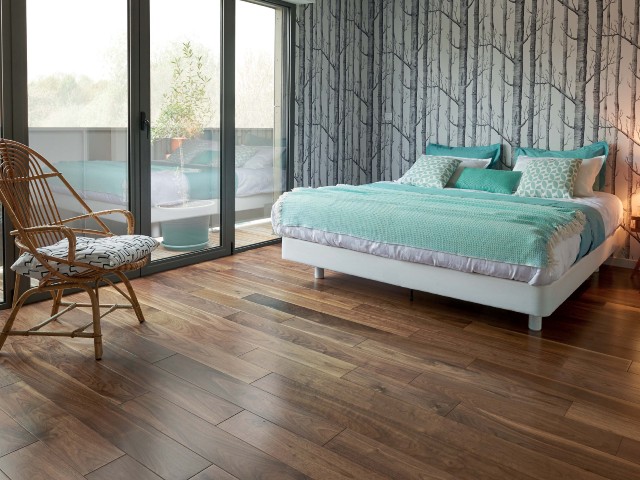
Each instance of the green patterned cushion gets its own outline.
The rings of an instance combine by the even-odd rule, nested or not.
[[[485,191],[495,193],[512,194],[516,188],[522,175],[522,172],[514,172],[506,170],[469,169],[465,168],[458,179],[455,184],[455,188]]]
[[[449,157],[433,156],[422,155],[418,159],[399,181],[401,183],[433,188],[443,188],[462,160]]]
[[[572,198],[575,183],[582,160],[578,159],[544,159],[534,162],[530,162],[523,172],[522,178],[515,195],[527,197],[556,198]]]

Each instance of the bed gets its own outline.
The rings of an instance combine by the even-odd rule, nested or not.
[[[275,232],[283,237],[282,258],[314,266],[316,278],[323,278],[325,268],[395,285],[527,314],[530,330],[539,331],[542,326],[542,318],[551,315],[624,241],[624,231],[619,227],[623,211],[621,201],[613,195],[597,192],[588,197],[557,200],[538,199],[534,200],[516,199],[511,195],[446,188],[438,190],[399,184],[395,182],[381,182],[357,187],[340,186],[315,189],[298,189],[281,197],[272,209],[272,221]],[[513,216],[526,215],[529,208],[536,211],[542,225],[548,208],[549,216],[562,215],[568,224],[555,229],[564,232],[556,237],[553,229],[548,233],[554,240],[546,240],[546,261],[531,258],[525,255],[500,259],[501,253],[486,253],[501,249],[481,244],[489,239],[492,226],[500,232],[509,231],[502,222],[502,212],[516,211]],[[437,248],[428,248],[434,240],[422,241],[418,237],[433,235],[420,222],[433,217],[445,219],[457,219],[452,230],[441,234]],[[418,226],[386,241],[379,236],[369,235],[367,222],[377,222],[386,230],[404,229],[402,225],[394,225],[394,216],[411,219]],[[335,212],[344,207],[344,189],[353,197],[355,215],[362,220],[357,228],[335,219]],[[458,253],[448,235],[470,245],[471,255]],[[416,203],[395,203],[394,196],[413,195]],[[513,236],[505,235],[505,242],[518,243],[518,227],[513,227]],[[367,211],[377,209],[377,201],[381,206],[382,217],[368,216]],[[403,240],[409,234],[419,239],[411,245]],[[318,204],[318,210],[301,200],[306,195],[309,202]],[[466,240],[464,236],[478,239],[478,246]],[[424,218],[421,209],[432,209]],[[482,216],[483,207],[492,214]],[[545,257],[542,248],[538,256]],[[528,216],[522,223],[527,224]]]

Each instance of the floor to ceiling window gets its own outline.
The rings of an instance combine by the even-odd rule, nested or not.
[[[151,149],[151,234],[161,240],[161,247],[154,252],[153,259],[162,259],[220,245],[221,191],[220,123],[221,25],[219,0],[182,0],[178,9],[174,0],[152,0],[150,4],[150,41]]]
[[[286,188],[287,133],[286,56],[286,10],[280,6],[236,0],[236,145],[235,164],[236,168],[235,225],[235,247],[240,248],[277,238],[271,229],[270,214],[272,205]]]
[[[27,53],[29,145],[54,164],[93,209],[129,208],[129,196],[127,48],[127,0],[113,0],[98,2],[87,2],[83,0],[27,0]],[[56,202],[64,217],[82,213],[73,198],[61,190],[56,193]],[[124,233],[126,229],[123,217],[112,216],[109,220],[114,231]]]

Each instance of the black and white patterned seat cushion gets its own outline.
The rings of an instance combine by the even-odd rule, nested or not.
[[[114,269],[126,264],[135,262],[150,254],[159,244],[156,240],[150,237],[141,235],[120,235],[120,236],[96,238],[76,237],[76,261],[93,265],[106,269]],[[37,261],[31,253],[26,252],[22,254],[11,267],[16,273],[36,279],[42,279],[49,273],[48,269]],[[38,252],[50,256],[60,258],[67,258],[68,252],[68,241],[66,238],[50,246],[38,248]],[[61,273],[72,276],[80,274],[88,269],[75,267],[65,264],[51,261],[49,265]]]

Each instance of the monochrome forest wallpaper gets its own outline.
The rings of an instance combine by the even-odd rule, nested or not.
[[[610,143],[606,191],[618,195],[625,207],[624,226],[631,235],[618,257],[635,258],[640,254],[638,235],[630,231],[630,214],[640,215],[640,120],[637,108],[640,84],[640,0],[317,0],[312,4],[298,7],[296,23],[296,123],[295,182],[303,187],[346,183],[357,184],[398,178],[410,167],[429,142],[461,146],[503,143],[503,168],[510,168],[512,147],[523,146],[560,150],[571,149],[603,139]]]

